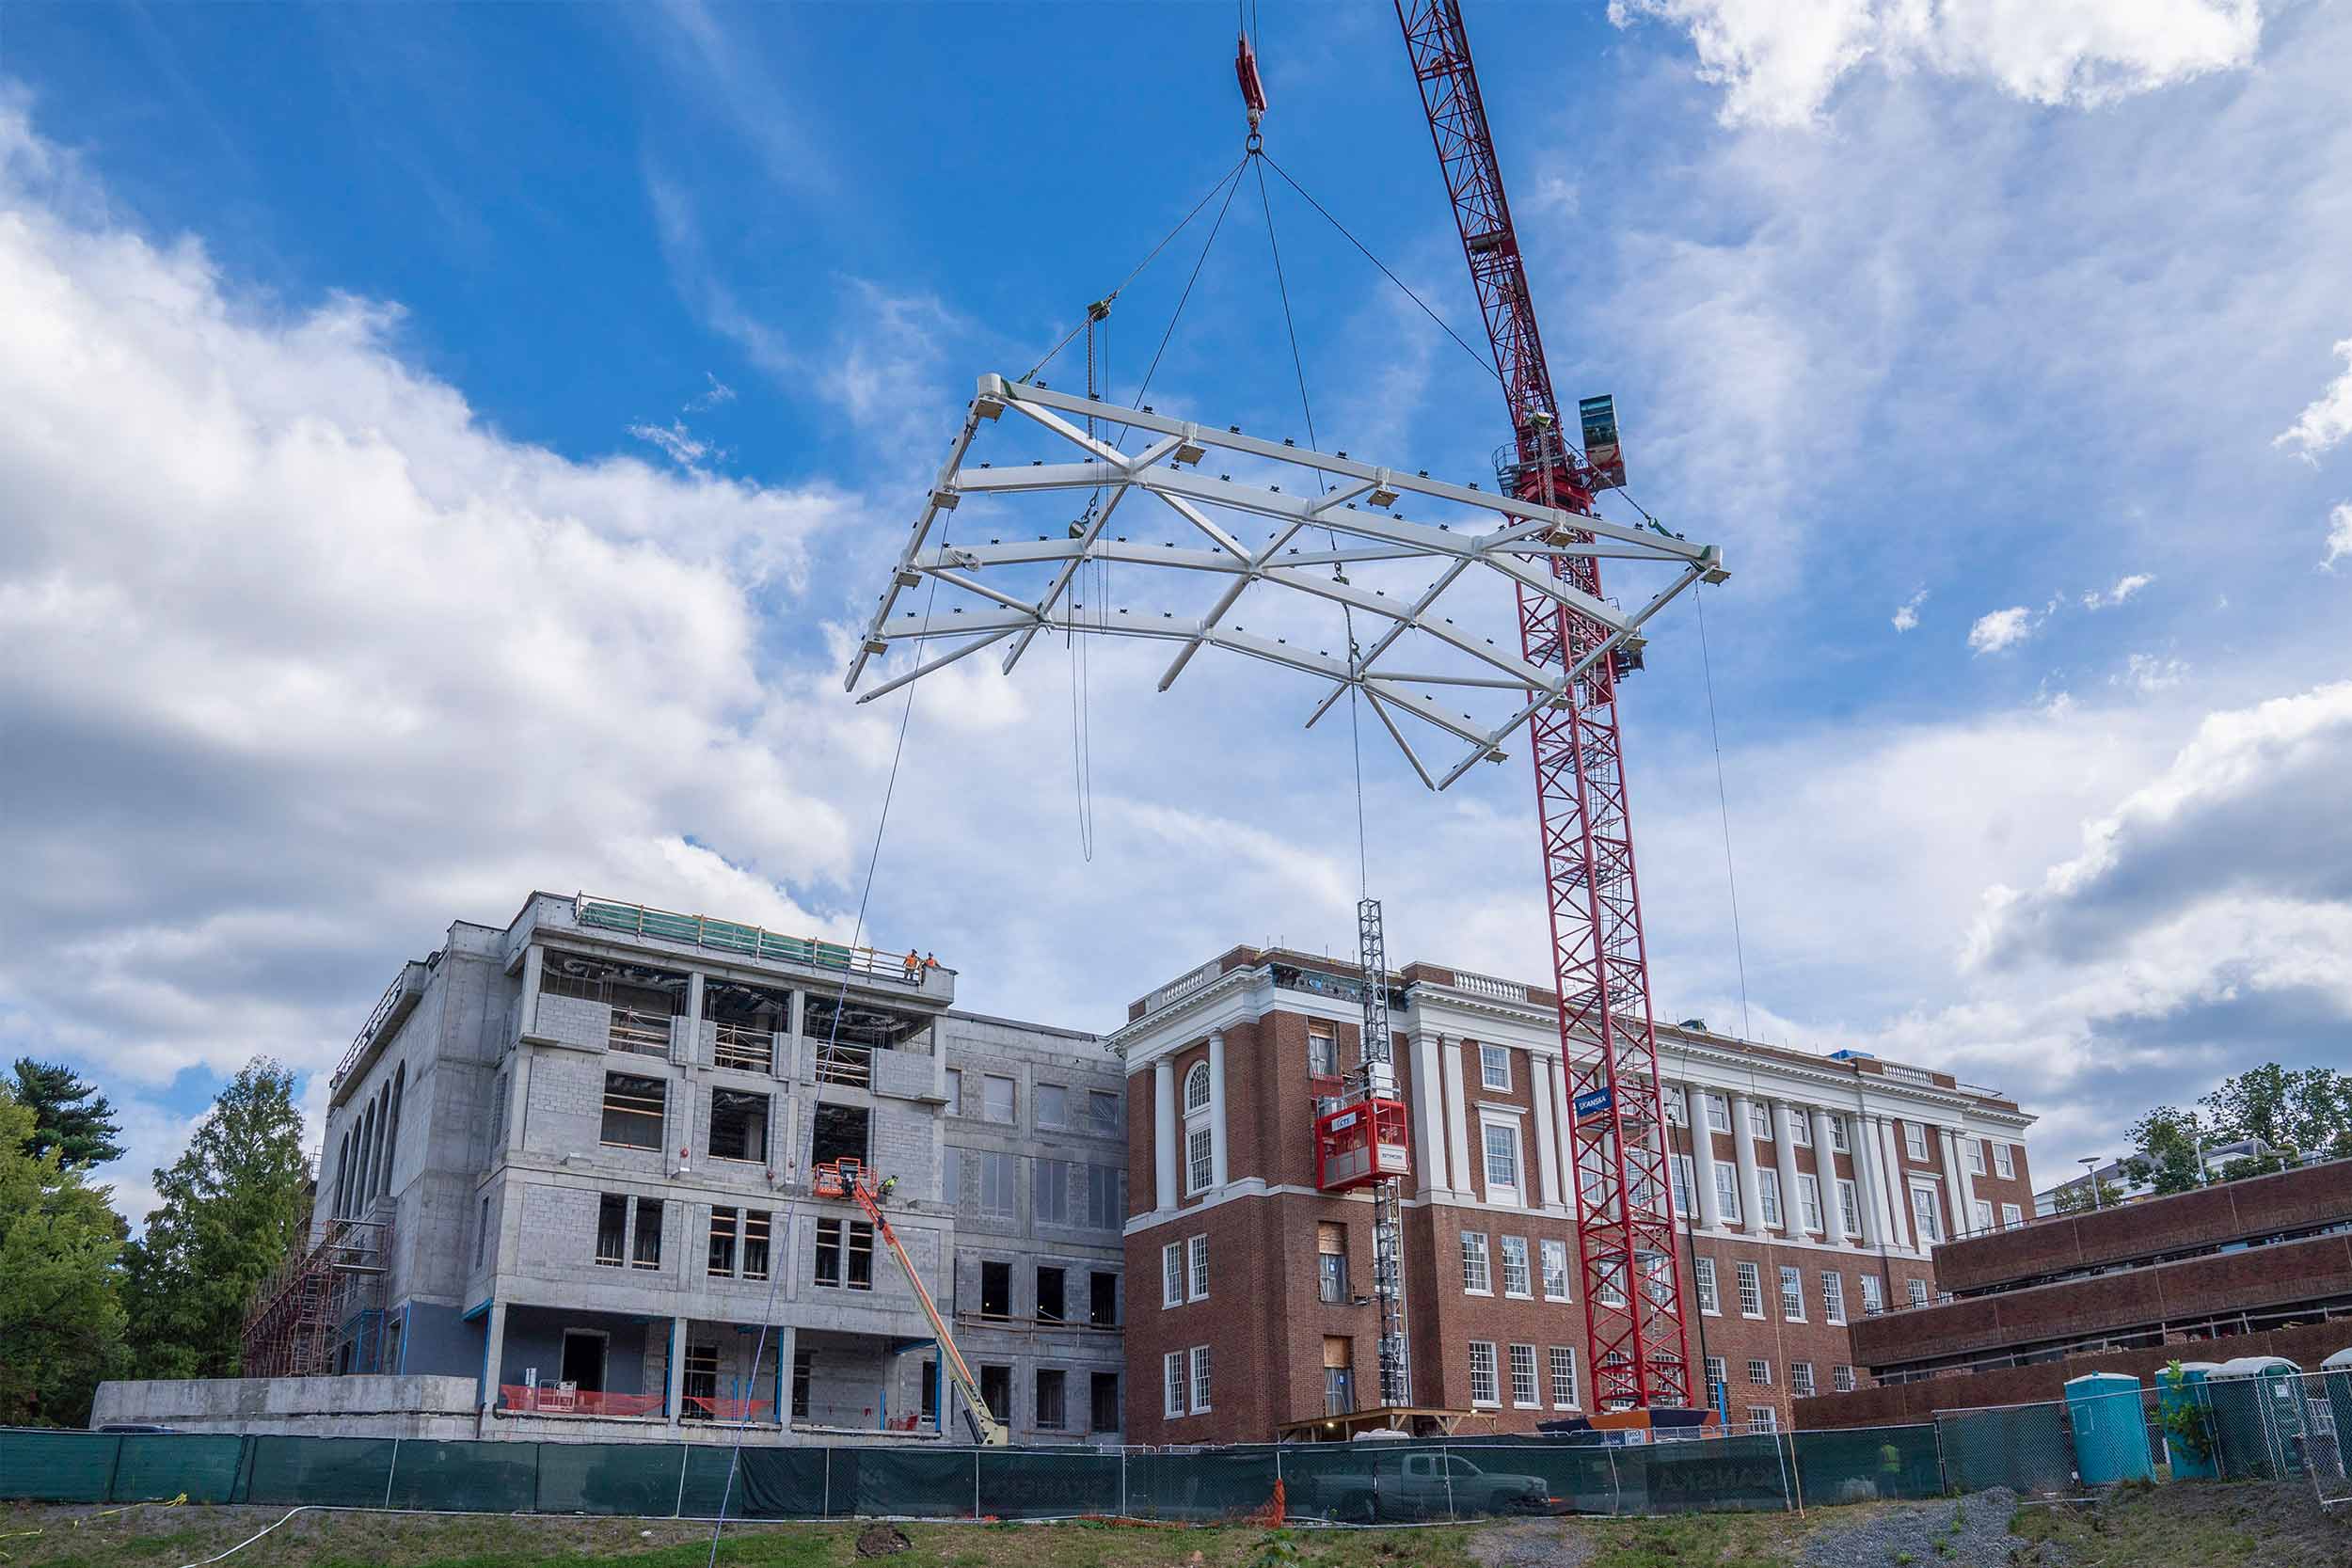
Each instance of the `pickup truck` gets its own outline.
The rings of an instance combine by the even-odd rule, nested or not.
[[[1361,1522],[1549,1513],[1555,1508],[1547,1483],[1541,1477],[1486,1470],[1460,1452],[1391,1451],[1360,1451],[1359,1465],[1329,1469],[1307,1481],[1300,1501],[1312,1511],[1336,1519]]]

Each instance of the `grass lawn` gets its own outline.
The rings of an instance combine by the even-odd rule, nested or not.
[[[2095,1503],[2022,1509],[2015,1532],[2038,1544],[2047,1543],[2059,1549],[2045,1560],[2077,1568],[2147,1568],[2176,1564],[2192,1568],[2306,1568],[2352,1563],[2352,1502],[2323,1511],[2307,1480],[2272,1483],[2179,1482],[2154,1487],[2121,1487]]]

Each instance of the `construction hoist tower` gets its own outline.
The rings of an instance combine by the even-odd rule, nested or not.
[[[1403,1272],[1402,1182],[1405,1172],[1388,1168],[1393,1163],[1409,1164],[1409,1147],[1402,1141],[1403,1123],[1396,1127],[1400,1141],[1391,1146],[1379,1142],[1380,1108],[1396,1101],[1381,903],[1367,896],[1358,906],[1362,999],[1360,1066],[1350,1084],[1349,1103],[1370,1121],[1373,1134],[1374,1279],[1381,1330],[1378,1344],[1380,1403],[1398,1408],[1412,1402]],[[1399,1151],[1393,1160],[1384,1157],[1391,1147]],[[1318,1122],[1318,1148],[1322,1148],[1323,1127]]]

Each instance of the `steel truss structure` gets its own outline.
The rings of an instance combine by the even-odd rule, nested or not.
[[[1443,790],[1532,721],[1546,734],[1567,721],[1616,657],[1640,648],[1644,626],[1686,588],[1724,578],[1720,550],[1655,529],[1610,523],[1549,505],[1166,416],[985,374],[845,675],[850,691],[897,644],[951,643],[862,692],[866,703],[998,643],[1009,673],[1041,633],[1166,641],[1175,649],[1157,685],[1166,691],[1203,647],[1233,652],[1327,682],[1310,725],[1352,690],[1359,692],[1425,785]],[[1573,643],[1516,653],[1458,625],[1442,611],[1475,584],[1508,584],[1528,612],[1579,628]],[[1081,598],[1088,566],[1207,579],[1216,588],[1204,614],[1120,610]],[[1338,652],[1249,630],[1233,618],[1250,589],[1279,592],[1267,608],[1279,625],[1299,606],[1336,607],[1350,618]],[[1062,497],[1052,531],[1021,538],[996,515],[986,542],[949,542],[947,525],[966,501]],[[1635,610],[1625,610],[1593,592],[1594,573],[1562,570],[1605,558],[1665,568],[1667,582]],[[981,436],[1009,413],[1066,460],[994,467],[975,455]],[[1465,745],[1456,761],[1432,766],[1407,737],[1407,719]],[[1140,505],[1177,537],[1146,540],[1120,533]],[[1081,427],[1084,421],[1144,437],[1132,454]],[[1355,578],[1401,570],[1416,577],[1394,594]],[[1500,715],[1481,721],[1456,705],[1506,695]],[[1253,472],[1246,481],[1203,470],[1210,454]],[[1437,523],[1407,519],[1405,505],[1439,514]],[[901,607],[915,589],[929,589],[922,610]],[[1263,543],[1244,543],[1266,524]]]

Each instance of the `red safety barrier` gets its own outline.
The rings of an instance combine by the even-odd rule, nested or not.
[[[707,1418],[723,1421],[767,1421],[773,1407],[773,1402],[694,1396],[684,1396],[682,1415],[687,1418]]]
[[[520,1386],[501,1385],[504,1404],[511,1414],[526,1414],[634,1418],[660,1413],[663,1402],[662,1395],[627,1394],[584,1390],[566,1390],[559,1385]]]

